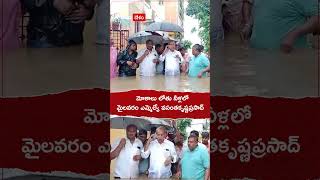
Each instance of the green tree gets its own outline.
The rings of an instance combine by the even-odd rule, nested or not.
[[[183,35],[181,33],[177,32],[174,34],[174,39],[175,39],[180,41],[183,37]]]
[[[188,40],[183,40],[181,43],[183,48],[184,47],[186,49],[190,49],[192,45],[192,42]]]
[[[195,33],[197,30],[196,26],[195,28],[194,26],[191,30],[191,33]]]
[[[205,124],[203,124],[203,130],[205,131],[209,131],[210,129],[210,123],[208,121],[207,119]]]
[[[185,135],[186,135],[186,131],[187,127],[190,127],[191,125],[192,120],[190,119],[181,119],[183,120],[179,120],[177,123],[177,127],[180,132]],[[186,136],[183,137],[186,139]]]
[[[187,10],[186,8],[186,13],[187,15],[199,20],[199,26],[198,31],[199,29],[199,35],[202,41],[205,48],[205,51],[208,51],[210,48],[210,5],[209,0],[189,0],[188,3]]]

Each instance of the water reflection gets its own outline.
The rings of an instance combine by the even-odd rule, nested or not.
[[[233,35],[233,37],[226,39],[224,43],[214,50],[214,74],[212,80],[212,91],[214,95],[235,96],[243,96],[247,95],[254,96],[276,97],[280,96],[285,97],[294,97],[299,98],[309,96],[318,96],[318,85],[319,81],[318,74],[317,52],[313,49],[295,49],[292,53],[288,54],[281,53],[279,50],[260,50],[248,48],[239,42],[239,37]]]
[[[200,78],[190,78],[184,75],[176,76],[168,76],[158,75],[153,77],[143,77],[139,76],[133,77],[117,77],[111,80],[111,92],[121,92],[133,90],[157,90],[165,91],[188,92],[210,92],[210,77]]]
[[[102,88],[107,89],[109,84],[108,69],[108,47],[91,44],[85,44],[83,47],[79,46],[62,48],[34,49],[23,48],[16,50],[16,52],[6,54],[3,59],[3,75],[4,97],[19,97],[44,95],[51,93],[58,93],[74,89]]]

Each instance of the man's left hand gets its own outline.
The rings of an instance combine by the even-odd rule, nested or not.
[[[202,77],[203,72],[200,72],[197,77],[199,78],[203,78]]]
[[[134,161],[139,161],[141,158],[141,156],[139,155],[135,155],[133,158]]]
[[[78,8],[76,10],[72,11],[72,13],[66,17],[66,20],[68,20],[72,22],[73,23],[77,24],[83,22],[88,18],[89,18],[91,14],[90,10],[85,7],[84,5],[80,4]]]
[[[132,63],[131,69],[132,68],[133,69],[137,69],[138,65],[137,63],[133,62]]]
[[[172,160],[171,156],[169,156],[165,161],[164,165],[167,166],[171,164]]]
[[[295,36],[293,32],[289,32],[285,37],[281,43],[280,47],[282,51],[286,53],[290,53],[293,49],[293,47],[295,40]]]

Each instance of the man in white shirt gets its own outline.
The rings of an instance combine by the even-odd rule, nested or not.
[[[115,179],[126,178],[137,178],[139,175],[139,162],[141,158],[141,153],[143,150],[143,145],[141,141],[137,137],[136,139],[137,131],[137,127],[134,125],[128,125],[126,129],[127,138],[124,138],[116,140],[111,146],[111,151],[110,156],[111,160],[116,159],[114,174]]]
[[[171,76],[180,75],[180,65],[183,61],[183,58],[180,52],[176,50],[176,43],[173,41],[169,41],[167,48],[164,51],[160,56],[159,59],[160,61],[164,61],[165,59],[165,75]]]
[[[154,76],[156,73],[156,65],[158,61],[159,57],[156,50],[153,47],[153,41],[151,40],[147,40],[146,43],[146,48],[143,49],[138,52],[137,61],[138,64],[139,62],[140,75],[143,76]]]
[[[148,172],[149,172],[149,178],[169,178],[172,176],[171,167],[171,163],[175,163],[177,159],[177,156],[174,144],[168,140],[166,140],[167,134],[167,130],[163,127],[161,126],[156,129],[156,134],[151,136],[148,140],[141,155],[142,155],[143,158],[148,158],[150,155],[150,164]]]

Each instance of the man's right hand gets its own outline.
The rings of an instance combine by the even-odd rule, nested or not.
[[[119,144],[122,149],[126,144],[126,140],[127,139],[123,138],[121,139]]]
[[[167,46],[163,53],[165,55],[169,50],[168,46]]]
[[[83,5],[82,4],[78,5],[77,4],[77,9],[74,10],[65,18],[75,24],[81,23],[83,22],[90,17],[91,13],[92,12]]]
[[[295,32],[293,31],[291,32],[290,32],[286,35],[281,43],[280,47],[283,52],[286,53],[290,53],[293,49],[294,43],[297,36]]]
[[[181,178],[181,171],[178,171],[176,174],[177,179],[178,178]]]
[[[72,1],[70,0],[54,0],[53,3],[53,5],[61,14],[66,15],[70,14],[75,7]]]
[[[133,64],[133,62],[129,61],[127,61],[127,64],[130,66],[134,65]]]
[[[240,32],[240,36],[241,40],[245,42],[249,40],[252,32],[252,29],[250,24],[245,24],[241,31]]]
[[[144,52],[144,56],[145,56],[149,55],[150,51],[148,49]]]
[[[152,134],[149,138],[147,142],[148,143],[149,143],[153,140],[155,139],[155,134]]]

